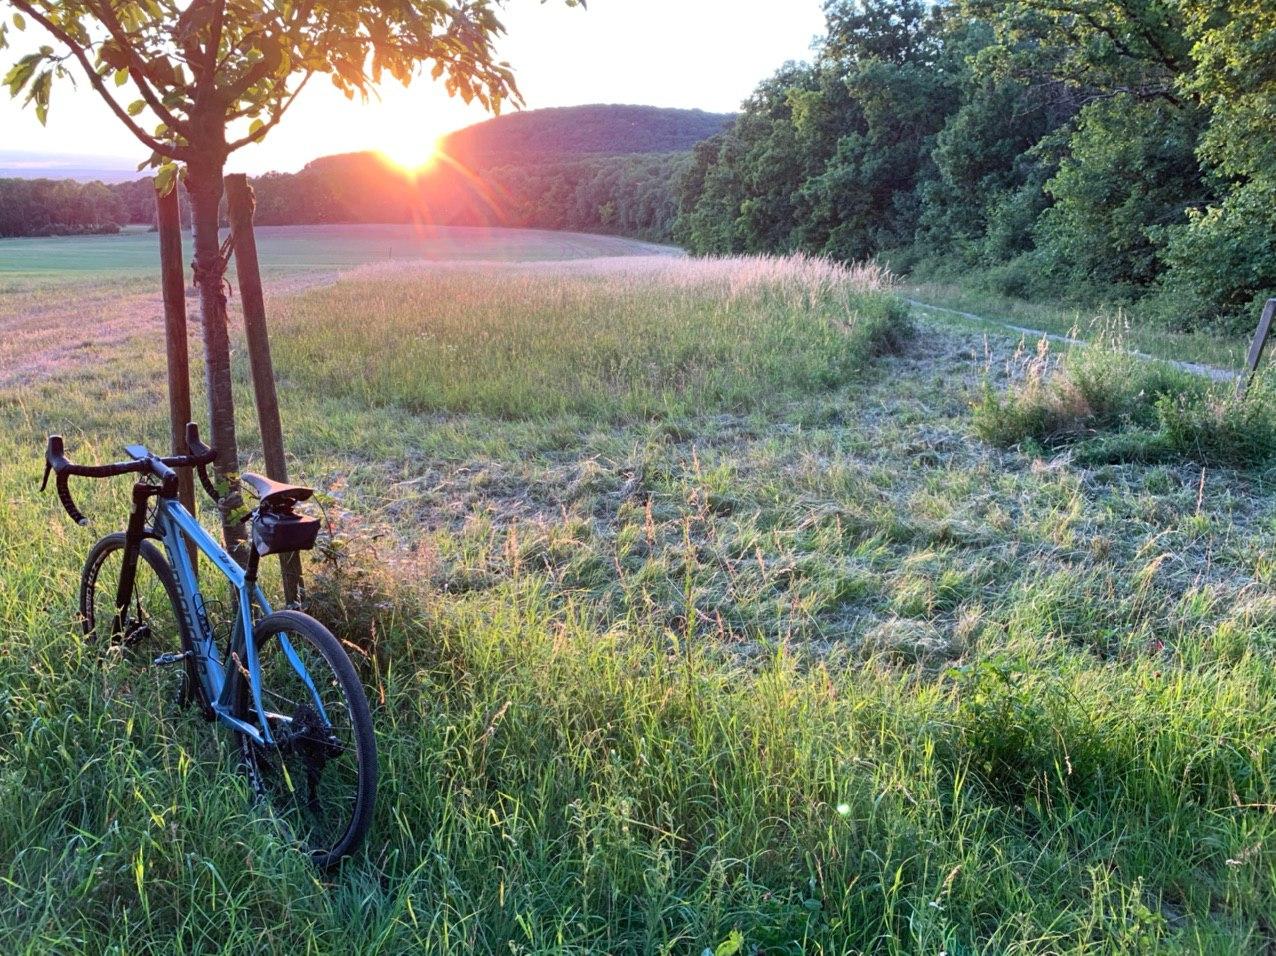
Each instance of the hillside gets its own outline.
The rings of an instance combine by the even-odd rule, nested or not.
[[[680,182],[694,146],[724,129],[731,121],[731,115],[652,107],[608,105],[545,109],[499,117],[458,131],[441,141],[440,151],[448,158],[419,175],[406,174],[370,152],[320,157],[296,174],[269,174],[256,180],[258,222],[272,225],[357,222],[516,226],[613,233],[644,239],[667,240],[677,211],[675,184]]]
[[[265,225],[336,223],[407,223],[519,226],[611,233],[643,239],[668,240],[677,210],[676,191],[694,146],[724,129],[732,121],[731,115],[642,106],[598,105],[529,111],[500,117],[454,132],[440,144],[449,161],[437,163],[420,175],[407,174],[371,151],[319,157],[296,173],[269,173],[255,179],[258,223]],[[0,179],[0,237],[114,231],[119,224],[151,222],[153,204],[147,179],[108,187],[60,180],[37,183]]]
[[[732,115],[690,110],[630,105],[590,105],[536,110],[500,116],[452,133],[441,141],[442,152],[469,165],[492,166],[586,156],[685,152],[724,129]]]

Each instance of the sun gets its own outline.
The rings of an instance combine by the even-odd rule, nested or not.
[[[415,135],[410,129],[395,133],[392,138],[382,143],[377,152],[389,163],[405,173],[418,174],[425,172],[435,163],[438,157],[439,136]]]

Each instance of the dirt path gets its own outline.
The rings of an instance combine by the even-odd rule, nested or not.
[[[936,305],[905,297],[905,301],[915,309],[927,309],[957,316],[973,322],[1001,327],[1007,331],[1037,339],[1045,338],[1049,341],[1075,346],[1088,346],[1088,341],[1045,331],[1021,326],[972,313]],[[1137,350],[1126,350],[1127,354],[1149,361],[1160,361],[1192,374],[1223,382],[1235,381],[1241,373],[1212,365],[1160,358]]]

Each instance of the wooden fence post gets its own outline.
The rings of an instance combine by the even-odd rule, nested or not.
[[[184,270],[178,186],[174,180],[165,194],[156,189],[156,201],[165,323],[171,454],[186,454],[185,439],[186,425],[191,419],[191,403]],[[179,500],[192,515],[196,514],[193,474],[190,469],[180,469],[178,473]],[[188,541],[193,564],[197,564],[198,550]]]
[[[253,225],[255,202],[252,190],[244,174],[233,174],[225,177],[227,204],[241,302],[266,473],[272,479],[283,482],[288,481],[280,415],[269,344],[261,278]],[[301,583],[301,570],[299,553],[280,555],[285,599],[290,605],[298,599]]]
[[[1256,372],[1267,340],[1271,332],[1274,318],[1276,318],[1276,298],[1268,299],[1261,315],[1259,323],[1247,357],[1246,369],[1238,380],[1237,391],[1238,397],[1243,397],[1247,391],[1249,384]]]

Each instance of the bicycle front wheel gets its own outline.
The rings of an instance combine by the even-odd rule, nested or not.
[[[126,534],[119,532],[101,538],[90,551],[81,575],[79,610],[81,625],[86,638],[97,643],[103,650],[115,649],[125,656],[120,663],[135,670],[134,679],[127,682],[135,697],[147,687],[159,691],[167,682],[151,664],[157,656],[184,654],[185,686],[182,697],[193,691],[197,703],[204,712],[209,713],[196,670],[192,643],[185,617],[181,614],[178,592],[171,567],[159,549],[148,539],[140,543],[132,587],[122,608],[117,609],[116,603],[127,546]]]
[[[377,758],[369,707],[363,688],[348,656],[330,631],[309,615],[289,610],[268,615],[256,624],[254,632],[260,675],[260,713],[247,679],[237,680],[236,715],[257,727],[263,714],[275,744],[262,746],[241,735],[245,761],[256,791],[265,798],[292,840],[309,853],[320,869],[331,866],[360,847],[370,826],[376,790]]]

